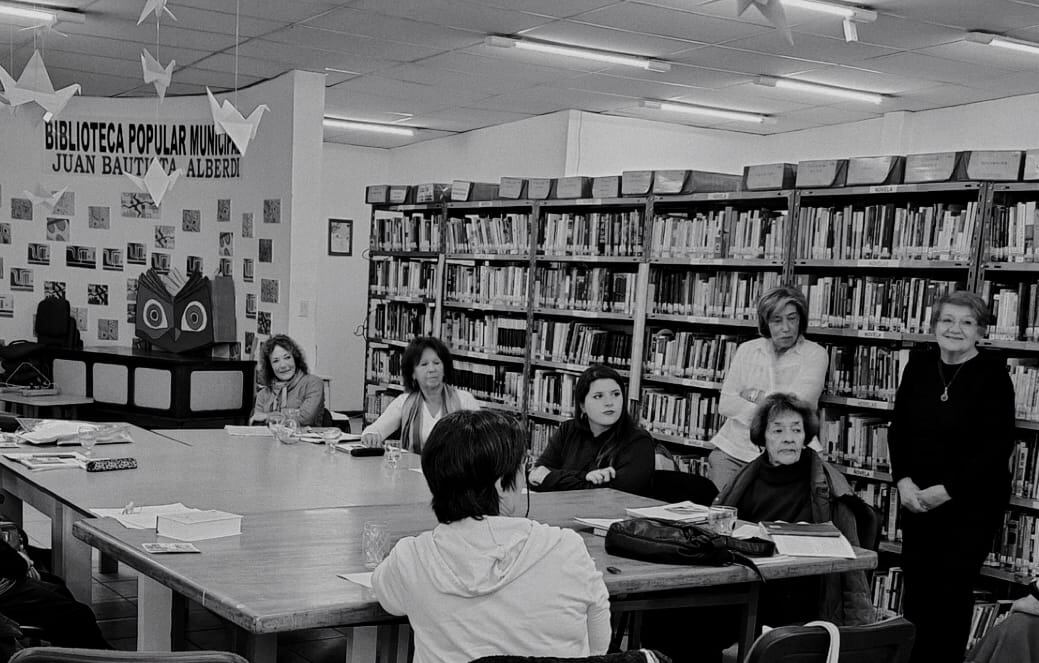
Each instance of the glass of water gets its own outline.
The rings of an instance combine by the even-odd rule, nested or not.
[[[326,446],[326,453],[333,454],[336,452],[336,446],[341,436],[342,431],[337,428],[330,427],[321,429],[321,436]]]
[[[385,464],[391,468],[395,468],[398,466],[400,458],[402,454],[401,441],[399,440],[394,440],[388,439],[383,442],[385,451],[384,460]]]
[[[372,520],[363,523],[362,546],[365,566],[369,569],[373,569],[378,566],[388,553],[389,549],[389,526],[386,521]]]
[[[732,506],[711,506],[708,521],[709,528],[719,534],[729,536],[734,531],[737,519],[737,508]]]
[[[98,440],[98,431],[96,427],[91,425],[78,426],[77,433],[77,440],[83,450],[83,454],[88,457],[93,456],[93,449]]]

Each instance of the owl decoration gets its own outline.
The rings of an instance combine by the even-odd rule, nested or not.
[[[138,280],[135,327],[137,336],[154,346],[173,353],[184,353],[227,340],[234,340],[234,288],[230,279],[215,279],[228,282],[214,285],[213,280],[195,271],[185,278],[175,269],[168,275],[162,275],[150,268]],[[231,328],[230,339],[225,338],[229,319]],[[230,291],[230,303],[226,300]]]

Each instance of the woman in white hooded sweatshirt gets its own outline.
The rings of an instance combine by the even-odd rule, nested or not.
[[[422,450],[422,470],[432,493],[432,507],[440,524],[433,531],[401,539],[372,575],[373,588],[382,608],[394,615],[407,615],[415,634],[415,663],[466,663],[482,656],[501,655],[580,657],[606,653],[611,635],[608,591],[579,534],[512,515],[524,484],[525,439],[519,427],[505,415],[486,410],[453,412],[438,421]]]

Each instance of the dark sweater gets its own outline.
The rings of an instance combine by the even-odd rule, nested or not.
[[[798,462],[790,465],[773,466],[767,463],[763,463],[755,481],[742,496],[736,506],[740,518],[753,522],[769,520],[782,520],[790,522],[811,521],[811,460],[808,453],[802,453]]]
[[[587,426],[575,420],[570,420],[561,425],[536,463],[552,470],[535,490],[546,491],[586,489],[599,487],[611,488],[641,495],[648,494],[655,463],[655,442],[645,430],[630,423],[620,422],[608,431],[595,438]],[[584,479],[589,471],[612,466],[616,472],[615,478],[608,483],[596,485]],[[603,446],[613,441],[615,435],[617,443],[612,457],[598,458]]]

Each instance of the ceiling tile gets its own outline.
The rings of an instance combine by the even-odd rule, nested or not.
[[[446,27],[424,22],[347,8],[342,8],[307,23],[311,26],[340,33],[343,37],[356,36],[364,38],[385,39],[391,41],[425,46],[442,50],[464,48],[483,40],[485,33]]]
[[[396,62],[390,60],[354,54],[336,52],[299,45],[256,39],[243,43],[239,48],[239,55],[274,62],[281,62],[296,68],[320,71],[327,67],[363,74],[394,66]]]
[[[893,5],[890,11],[910,19],[961,28],[965,30],[979,30],[995,32],[1002,32],[1021,28],[1027,26],[1039,26],[1039,5],[1016,2],[1008,0],[899,0],[895,2],[885,3],[884,9],[888,9],[887,4]]]
[[[359,0],[351,5],[354,8],[431,23],[438,25],[470,30],[486,33],[517,33],[545,23],[553,19],[503,8],[487,6],[479,2],[468,2],[464,0],[422,0],[418,3],[414,0]]]
[[[917,49],[916,53],[957,61],[1001,69],[1007,71],[1025,72],[1036,71],[1039,66],[1039,57],[1021,52],[991,46],[962,39],[955,42],[929,48]]]
[[[233,3],[205,3],[204,8],[193,7],[175,1],[168,6],[177,17],[176,21],[165,15],[159,24],[159,33],[188,26],[202,31],[227,35],[233,39],[236,31],[236,19]],[[125,25],[127,36],[142,35],[154,41],[156,30],[155,18],[151,14],[140,26],[136,25],[144,2],[128,2],[124,0],[98,0],[89,6],[84,24],[96,23],[94,16],[103,15],[105,24],[114,24],[117,20]],[[237,32],[243,37],[257,36],[284,26],[285,21],[253,17],[242,11],[237,20]],[[230,11],[214,9],[214,5],[228,7]]]
[[[335,0],[293,0],[289,2],[282,0],[248,0],[239,4],[241,15],[288,23],[307,19],[332,10],[340,6],[343,2]],[[177,0],[174,4],[174,12],[178,6],[187,6],[199,9],[212,9],[214,4],[213,0]],[[227,5],[232,15],[234,11],[234,6]],[[116,0],[125,4],[125,0]]]
[[[556,0],[476,0],[482,5],[545,16],[563,18],[581,15],[586,12],[595,10],[602,7],[616,4],[626,0],[567,0],[563,2]]]
[[[683,40],[714,44],[762,33],[768,28],[731,19],[647,5],[625,3],[611,6],[584,14],[579,18],[583,22],[641,33],[672,37]]]
[[[818,62],[797,58],[791,58],[724,46],[710,46],[692,49],[672,55],[669,59],[675,62],[687,63],[694,66],[707,67],[750,75],[767,75],[782,76],[810,70],[824,65]]]
[[[832,64],[857,64],[867,59],[894,53],[894,49],[878,46],[872,46],[855,42],[849,43],[842,40],[795,32],[793,36],[794,43],[792,46],[777,30],[756,36],[730,42],[728,46],[743,48],[761,53],[803,58],[814,61]]]
[[[276,77],[291,69],[285,64],[239,56],[237,60],[232,53],[225,52],[201,59],[192,64],[193,68],[212,71],[235,72],[236,66],[240,76],[247,76],[257,79],[266,79]]]
[[[971,86],[983,80],[1007,76],[1013,71],[956,61],[910,52],[904,52],[868,60],[861,65],[866,68],[902,76],[926,79],[939,83],[951,83]]]
[[[805,108],[815,105],[804,99],[797,101],[786,99],[770,98],[759,95],[760,86],[744,84],[721,90],[699,90],[672,97],[667,100],[678,102],[773,115],[787,111]]]
[[[706,128],[715,128],[725,123],[719,120],[706,117],[698,117],[690,115],[677,115],[656,110],[634,106],[629,106],[617,110],[611,111],[610,115],[635,118],[679,125]]]
[[[489,95],[476,91],[467,91],[442,89],[435,86],[390,79],[377,75],[365,75],[325,89],[332,90],[352,91],[378,95],[405,101],[415,99],[432,102],[445,102],[455,105],[475,101]]]
[[[1002,96],[997,92],[976,89],[954,84],[946,84],[915,90],[910,94],[894,99],[884,105],[892,110],[899,110],[916,111],[947,107],[977,102]]]
[[[604,74],[588,74],[583,76],[569,79],[555,86],[567,89],[578,89],[623,96],[630,98],[647,98],[660,99],[688,93],[693,87],[655,82]]]
[[[924,78],[908,78],[862,68],[836,65],[828,67],[823,67],[796,75],[797,79],[834,86],[858,89],[887,94],[911,93],[913,90],[932,85],[930,81]]]
[[[779,127],[783,130],[795,130],[812,126],[821,126],[879,118],[883,114],[879,112],[869,112],[837,106],[817,106],[808,108],[790,111],[779,114],[776,119]]]
[[[891,48],[911,50],[933,46],[960,40],[963,36],[963,30],[929,23],[910,20],[903,17],[880,13],[876,21],[871,23],[865,22],[857,24],[859,42],[864,44],[882,46]],[[838,20],[798,27],[798,32],[844,40],[843,23]]]
[[[184,83],[205,86],[215,89],[219,87],[234,89],[236,82],[233,71],[214,71],[190,67],[178,71],[176,75],[179,81]],[[261,78],[245,75],[239,73],[237,84],[239,88],[245,87],[261,81]]]
[[[457,107],[441,111],[419,115],[410,120],[414,125],[442,130],[459,132],[522,120],[531,117],[531,115],[513,112],[463,107]]]
[[[518,84],[516,80],[505,77],[498,77],[487,75],[477,75],[470,73],[457,72],[445,68],[411,64],[403,64],[380,72],[379,76],[426,85],[430,85],[453,90],[470,90],[482,92],[488,95],[503,93],[516,88]]]
[[[266,36],[266,40],[280,43],[284,43],[329,51],[354,54],[400,62],[408,62],[438,54],[440,50],[422,46],[354,36],[348,38],[339,33],[302,25],[284,30]]]
[[[430,112],[454,106],[454,102],[449,99],[434,99],[415,97],[406,100],[345,89],[340,86],[326,88],[325,100],[326,114],[349,118],[380,122],[395,122],[418,113]]]
[[[486,98],[469,105],[473,107],[538,115],[562,110],[579,109],[591,112],[601,112],[632,104],[631,98],[599,93],[587,90],[565,89],[553,86],[537,86],[523,90]]]
[[[435,56],[421,61],[422,65],[446,69],[451,71],[480,76],[497,77],[510,80],[519,85],[544,83],[566,79],[580,74],[568,69],[536,66],[524,61],[518,61],[506,56],[511,54],[514,49],[488,49],[497,53],[497,57],[490,57],[466,51],[456,51]]]
[[[626,78],[638,79],[655,83],[669,83],[700,88],[724,88],[744,82],[748,80],[747,75],[679,64],[675,64],[668,72],[652,72],[633,69],[618,70],[615,73]]]
[[[696,42],[643,34],[571,21],[559,21],[525,31],[522,36],[584,47],[642,56],[666,59],[669,54],[686,50]]]

